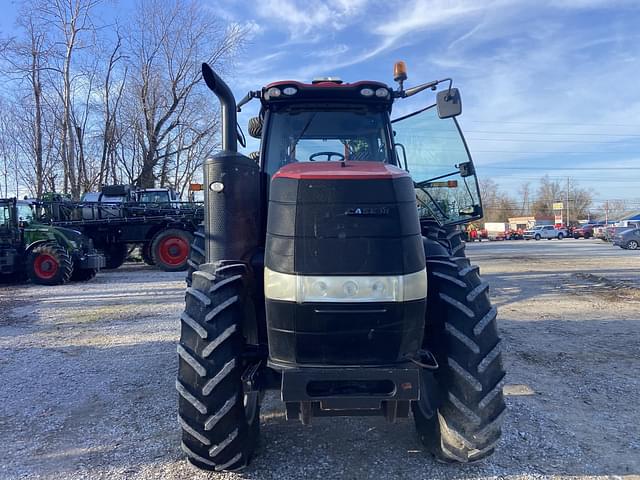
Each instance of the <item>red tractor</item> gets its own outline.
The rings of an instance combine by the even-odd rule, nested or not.
[[[379,415],[391,422],[412,414],[419,439],[434,456],[445,461],[473,462],[491,455],[499,438],[505,406],[502,389],[504,378],[495,307],[491,307],[487,285],[465,256],[460,226],[483,217],[473,163],[455,117],[461,113],[461,97],[449,78],[405,89],[406,67],[400,61],[394,70],[397,90],[375,80],[344,83],[333,77],[306,82],[280,81],[251,92],[237,105],[228,85],[204,63],[202,76],[222,105],[222,150],[204,165],[205,207],[204,231],[196,235],[181,328],[177,385],[183,449],[191,463],[206,470],[239,470],[248,464],[258,442],[261,400],[266,389],[278,389],[289,419],[309,424],[315,416]],[[238,153],[237,110],[255,97],[260,101],[260,114],[249,123],[250,134],[260,140],[260,151],[248,157]],[[393,103],[444,84],[433,105],[392,120]]]

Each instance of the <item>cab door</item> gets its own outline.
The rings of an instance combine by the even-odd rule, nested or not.
[[[421,220],[432,218],[442,225],[453,225],[467,223],[482,217],[482,205],[474,165],[456,117],[440,119],[435,104],[392,121],[395,149],[399,164],[409,172],[413,179],[416,191],[417,202]]]

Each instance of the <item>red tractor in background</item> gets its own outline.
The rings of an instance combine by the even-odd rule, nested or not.
[[[202,76],[222,105],[222,151],[204,164],[205,216],[204,230],[195,236],[178,348],[179,364],[177,384],[183,450],[192,464],[207,470],[239,470],[248,464],[259,440],[261,399],[266,390],[276,389],[285,405],[287,419],[309,424],[315,416],[379,415],[391,422],[412,414],[419,439],[434,456],[448,462],[473,462],[491,455],[498,441],[505,407],[502,390],[504,378],[495,307],[491,307],[487,284],[465,256],[460,226],[483,217],[474,166],[455,117],[461,113],[460,95],[449,78],[405,89],[406,66],[400,61],[393,72],[398,90],[376,81],[345,83],[333,77],[306,83],[281,80],[249,93],[238,105],[226,83],[204,63]],[[260,102],[260,114],[249,122],[250,135],[260,139],[260,151],[248,157],[238,153],[237,109],[256,97]],[[434,104],[392,120],[394,102],[441,86]]]

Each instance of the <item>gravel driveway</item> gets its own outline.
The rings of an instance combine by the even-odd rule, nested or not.
[[[0,450],[0,478],[136,478],[352,479],[377,478],[403,479],[508,477],[517,478],[611,476],[640,476],[640,254],[617,249],[596,240],[567,240],[560,242],[505,242],[468,245],[467,251],[491,285],[506,349],[504,357],[509,380],[505,388],[509,410],[499,451],[486,462],[469,466],[441,465],[425,454],[416,436],[411,418],[391,425],[378,418],[319,418],[309,427],[285,421],[283,408],[276,394],[267,395],[262,415],[262,445],[251,467],[241,474],[211,474],[198,471],[183,461],[176,418],[177,396],[174,387],[177,368],[176,344],[184,291],[183,275],[131,264],[113,272],[103,272],[89,283],[53,287],[0,285]]]

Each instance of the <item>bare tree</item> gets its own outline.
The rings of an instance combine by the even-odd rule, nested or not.
[[[200,63],[206,60],[219,71],[227,72],[243,41],[245,30],[237,25],[226,25],[196,0],[139,0],[134,15],[124,21],[123,27],[94,25],[96,7],[104,0],[23,0],[24,9],[19,18],[20,31],[16,38],[0,40],[0,72],[11,81],[0,110],[0,169],[6,181],[0,188],[6,195],[10,183],[17,182],[16,190],[39,196],[48,191],[70,192],[75,199],[85,191],[110,183],[136,183],[141,186],[171,186],[182,193],[200,170],[203,161],[218,145],[219,120],[210,94],[201,84]]]
[[[18,80],[23,84],[28,85],[29,92],[24,100],[30,106],[24,110],[30,120],[27,130],[22,133],[32,132],[31,144],[26,153],[33,156],[34,177],[33,179],[34,193],[39,196],[43,193],[44,183],[43,140],[43,94],[42,75],[47,63],[49,48],[47,41],[46,29],[32,10],[26,5],[21,8],[17,24],[22,35],[20,38],[12,38],[5,45],[3,52],[3,58],[7,63],[8,68],[4,71],[11,77]]]
[[[117,117],[127,77],[127,68],[125,67],[121,77],[117,79],[114,78],[118,65],[124,57],[122,50],[122,37],[120,32],[117,28],[115,32],[116,38],[115,44],[109,55],[102,88],[102,109],[103,117],[101,157],[98,180],[98,186],[102,186],[110,177],[115,184],[117,180],[116,167],[116,163],[115,159],[118,141],[117,126]]]
[[[553,215],[553,203],[562,202],[565,196],[563,187],[558,180],[552,180],[547,174],[540,179],[537,191],[536,199],[533,203],[532,208],[532,212],[534,215],[547,216]]]
[[[520,205],[521,205],[520,211],[520,215],[525,216],[529,215],[530,211],[530,197],[531,191],[530,186],[530,182],[527,181],[522,183],[518,190],[518,193],[521,199]]]
[[[81,37],[95,32],[91,16],[94,9],[102,0],[42,0],[39,4],[37,10],[50,25],[57,34],[59,50],[59,58],[60,62],[56,69],[60,76],[61,88],[59,92],[62,104],[62,110],[60,132],[61,157],[64,169],[64,192],[70,191],[74,199],[78,198],[81,192],[84,165],[77,165],[76,156],[76,140],[81,141],[78,137],[78,130],[73,122],[73,103],[74,94],[72,82],[72,64],[76,50],[86,47]]]
[[[570,218],[565,219],[565,221],[571,221],[585,219],[589,217],[589,210],[593,202],[593,195],[591,190],[582,188],[578,184],[574,179],[568,178],[564,181],[550,179],[548,175],[544,175],[540,180],[536,199],[532,206],[533,214],[540,215],[550,216],[554,214],[553,203],[563,203],[563,208],[566,213],[568,208]]]
[[[480,193],[483,201],[484,217],[484,222],[506,222],[508,218],[518,213],[518,208],[515,201],[508,195],[500,190],[499,185],[493,180],[491,178],[479,180]]]
[[[215,126],[201,117],[196,125],[187,123],[186,117],[190,110],[202,102],[197,99],[206,93],[194,88],[201,80],[200,63],[205,60],[219,70],[227,66],[243,41],[244,31],[237,25],[226,26],[214,17],[195,0],[139,0],[134,22],[128,37],[128,45],[132,87],[139,112],[135,128],[142,155],[142,166],[135,183],[143,187],[153,187],[158,177],[155,169],[167,159],[193,147],[205,137],[214,133]],[[175,147],[169,146],[180,136],[173,132],[183,126],[198,131],[198,135],[190,137],[192,143]]]

